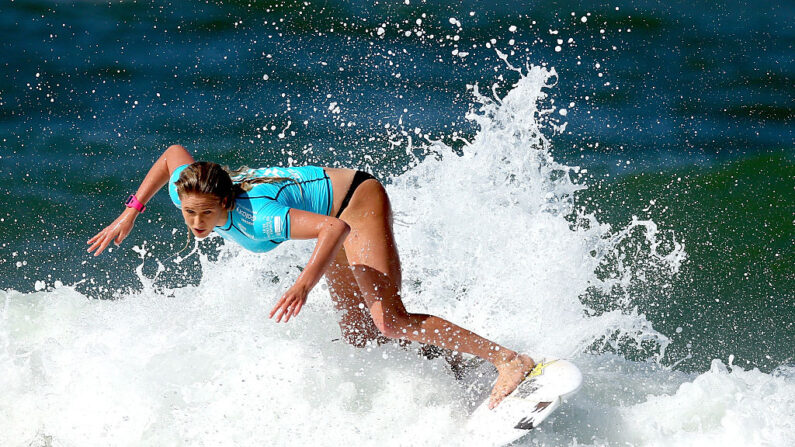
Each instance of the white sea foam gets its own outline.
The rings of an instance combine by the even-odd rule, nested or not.
[[[276,324],[266,318],[271,306],[297,275],[312,248],[311,242],[293,242],[264,257],[226,246],[215,263],[202,258],[203,277],[199,285],[162,291],[139,272],[143,288],[113,301],[91,299],[66,286],[28,293],[1,290],[2,314],[0,321],[0,446],[197,445],[471,445],[462,430],[468,409],[462,385],[455,381],[442,360],[427,361],[394,345],[357,349],[340,342],[335,313],[322,284],[313,291],[302,314],[288,324]],[[685,249],[650,223],[636,220],[626,228],[612,229],[578,210],[573,193],[587,186],[576,182],[577,169],[553,161],[544,118],[555,110],[542,106],[555,72],[530,66],[506,97],[483,96],[475,89],[477,108],[470,115],[481,128],[460,157],[440,142],[424,145],[434,153],[391,182],[388,188],[396,211],[396,234],[404,267],[405,298],[408,309],[438,314],[517,350],[571,357],[585,371],[584,389],[520,445],[784,445],[795,437],[791,416],[795,407],[795,380],[790,369],[771,374],[726,367],[717,360],[707,373],[692,375],[664,368],[654,361],[668,343],[634,307],[631,285],[648,269],[675,274]],[[648,361],[633,361],[598,349],[622,339],[654,345]],[[589,289],[602,291],[617,302],[596,312],[581,301]],[[627,244],[645,263],[626,263]],[[609,274],[598,275],[607,262]]]

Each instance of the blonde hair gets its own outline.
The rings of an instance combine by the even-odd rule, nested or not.
[[[238,187],[238,192],[235,197],[243,192],[247,192],[251,190],[255,184],[268,183],[275,183],[287,181],[291,181],[298,185],[303,195],[303,191],[299,182],[292,178],[288,177],[255,176],[251,172],[252,170],[247,166],[242,166],[236,169],[232,169],[226,166],[221,167],[233,180],[236,187]]]

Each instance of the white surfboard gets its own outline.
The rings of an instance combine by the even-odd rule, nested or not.
[[[514,441],[527,434],[535,428],[560,406],[564,399],[578,391],[582,383],[582,375],[579,369],[571,362],[561,359],[542,359],[537,361],[536,366],[524,381],[493,410],[488,409],[488,396],[472,413],[467,424],[467,429],[479,445],[504,445]]]

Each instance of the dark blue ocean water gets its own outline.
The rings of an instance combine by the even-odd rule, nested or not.
[[[559,75],[549,101],[566,112],[548,118],[567,127],[553,139],[555,159],[587,168],[590,187],[580,199],[606,222],[624,224],[639,210],[685,239],[690,257],[664,300],[651,296],[638,304],[660,328],[683,333],[671,346],[669,364],[693,354],[679,366],[703,371],[712,359],[739,352],[748,364],[768,370],[793,360],[793,174],[793,53],[795,4],[783,2],[570,2],[224,1],[87,2],[14,0],[0,5],[0,288],[27,291],[57,283],[74,284],[90,296],[103,299],[140,284],[132,271],[140,262],[137,253],[122,250],[98,259],[86,256],[84,241],[120,212],[122,200],[135,188],[148,167],[169,144],[180,143],[200,157],[234,165],[300,164],[311,163],[367,168],[386,178],[407,169],[412,157],[429,155],[417,142],[439,139],[457,147],[477,130],[465,117],[473,102],[467,85],[504,95],[518,77],[498,56],[499,49],[515,67],[530,64],[554,67]],[[170,238],[172,228],[180,228],[179,218],[161,193],[136,228],[136,244],[146,240],[156,257],[165,258],[184,243]],[[160,279],[195,284],[199,267],[182,264]],[[412,136],[415,147],[407,151],[407,136]]]

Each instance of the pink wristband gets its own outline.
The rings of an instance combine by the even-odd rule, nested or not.
[[[138,213],[143,213],[146,208],[144,204],[143,204],[136,198],[134,194],[131,194],[128,198],[125,204],[127,207],[136,209],[140,212]]]

